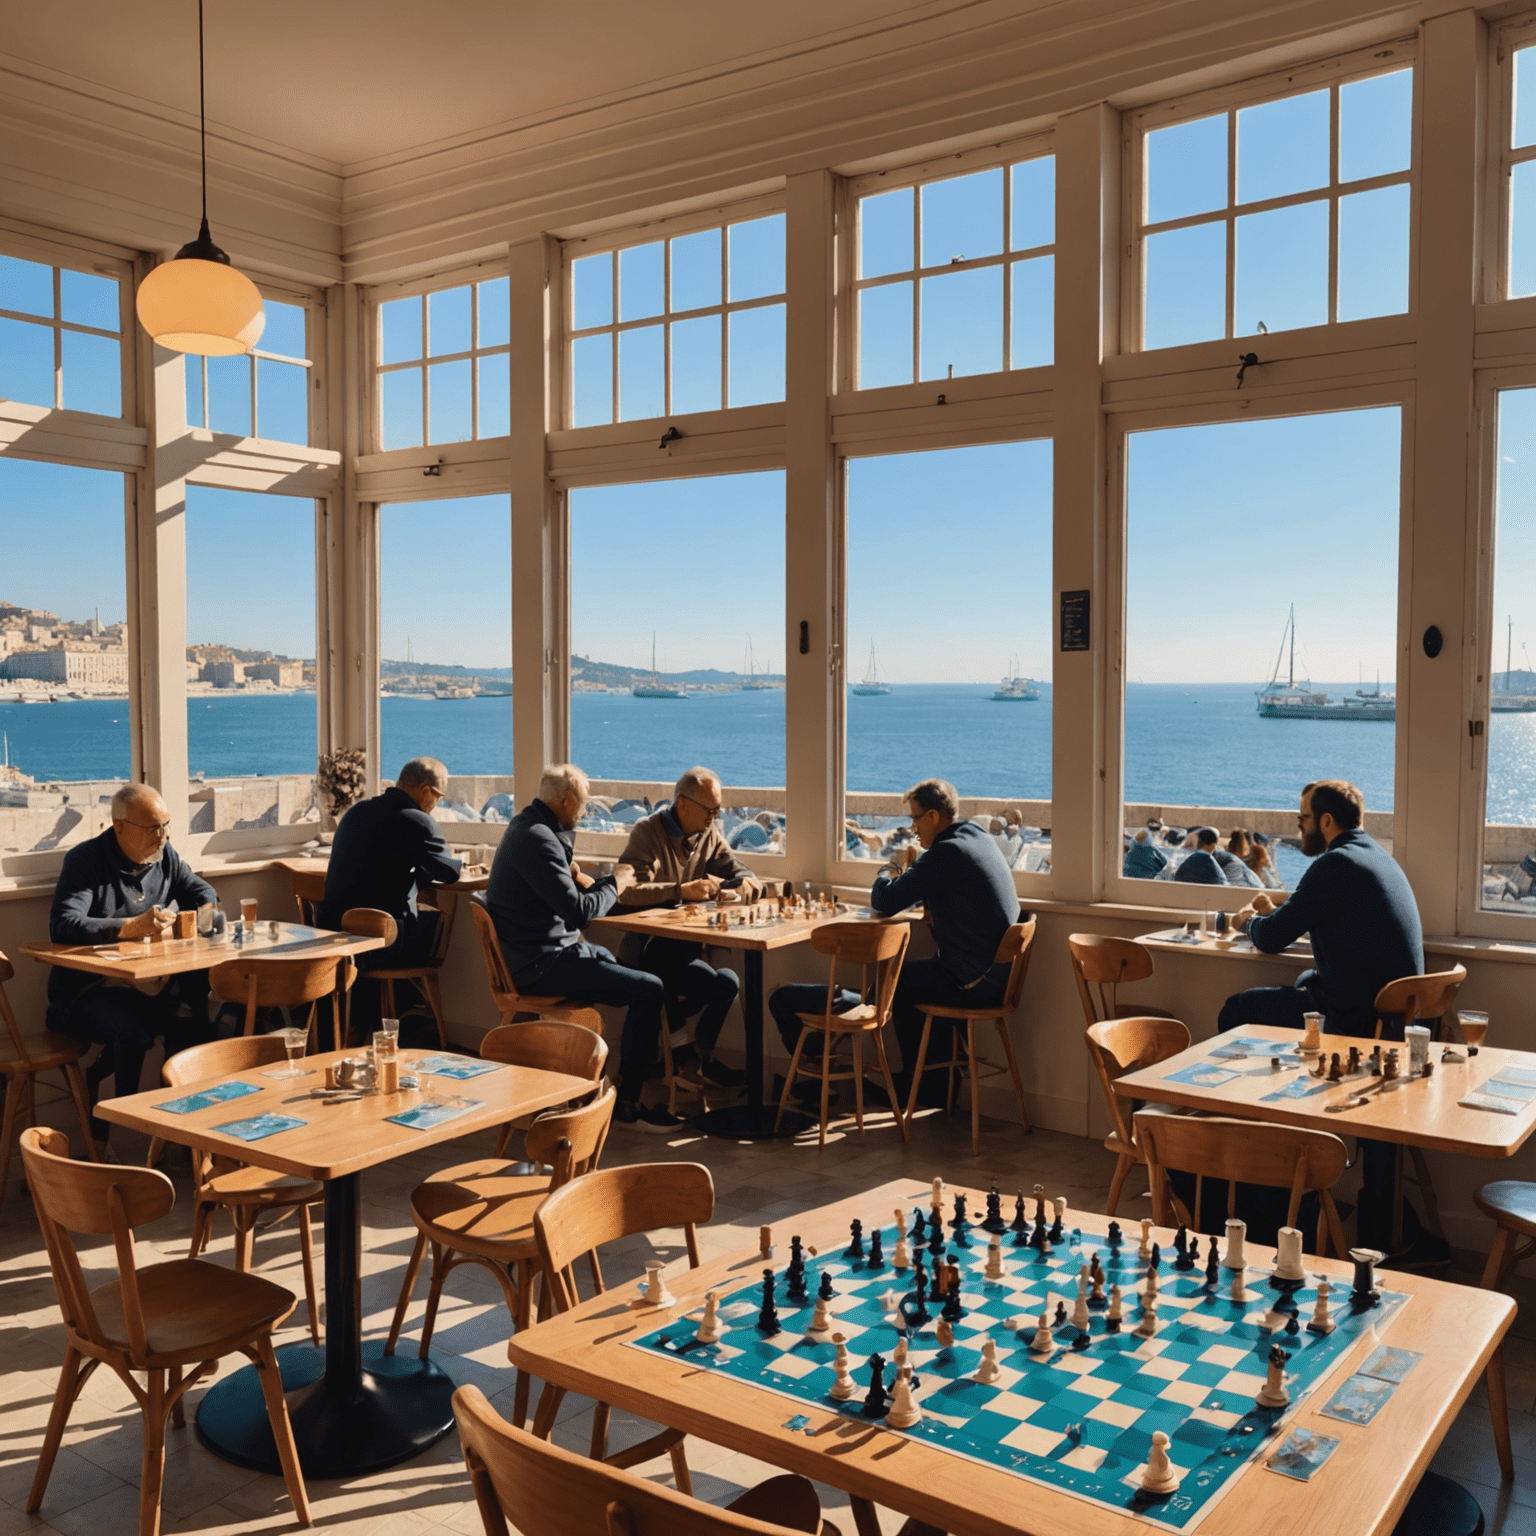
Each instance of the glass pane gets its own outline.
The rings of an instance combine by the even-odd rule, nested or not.
[[[55,407],[54,332],[51,327],[23,321],[0,318],[0,397],[50,409]]]
[[[656,325],[619,333],[619,420],[628,420],[658,417],[665,414],[665,392],[664,327]]]
[[[1413,69],[1406,69],[1343,85],[1340,89],[1340,119],[1339,178],[1344,182],[1406,171],[1411,167]]]
[[[111,417],[120,417],[122,413],[120,343],[117,339],[66,330],[61,333],[63,408]]]
[[[1011,801],[975,819],[995,837],[1006,862],[1016,871],[1049,869],[1053,628],[1052,531],[1052,444],[1030,441],[849,459],[847,472],[846,721],[847,857],[878,861],[906,840],[903,791],[930,775],[949,779],[961,794]],[[913,552],[929,549],[939,528],[947,547],[964,552],[959,559],[922,561],[919,576]],[[921,603],[904,602],[919,578],[924,595]]]
[[[1003,171],[999,168],[927,184],[921,188],[921,262],[924,267],[944,265],[957,260],[969,260],[1001,253],[1003,242]]]
[[[717,410],[721,408],[721,316],[710,315],[674,323],[671,328],[672,413]]]
[[[1510,232],[1508,298],[1536,294],[1536,161],[1527,161],[1512,167],[1510,181]]]
[[[264,303],[266,322],[259,344],[262,351],[301,359],[308,358],[306,340],[305,311],[302,306],[286,304],[267,299]]]
[[[1345,321],[1372,316],[1407,312],[1409,296],[1409,235],[1410,187],[1404,183],[1339,198],[1339,225],[1338,320]]]
[[[509,343],[509,278],[505,277],[482,282],[477,285],[478,329],[477,345],[482,348],[504,346]]]
[[[907,271],[913,268],[913,242],[914,192],[911,187],[863,198],[859,202],[859,278],[867,278]]]
[[[1369,834],[1391,848],[1391,824],[1375,814],[1393,810],[1401,425],[1398,407],[1137,432],[1129,435],[1125,588],[1123,875],[1174,880],[1186,858],[1185,834],[1205,825],[1219,832],[1217,869],[1225,883],[1263,881],[1251,837],[1226,856],[1235,831],[1263,834],[1279,880],[1291,890],[1309,862],[1293,844],[1301,788],[1323,777],[1341,777],[1363,790]],[[1219,619],[1205,603],[1172,596],[1205,580],[1242,599],[1219,602]],[[1187,904],[1235,911],[1252,890]],[[1277,558],[1274,518],[1283,519],[1289,560]],[[1151,817],[1179,823],[1136,842]],[[1181,878],[1194,882],[1213,871],[1199,860]]]
[[[379,375],[381,394],[381,441],[384,451],[423,445],[422,400],[422,373],[420,369],[410,368]]]
[[[445,443],[471,440],[473,434],[471,360],[466,358],[447,363],[430,365],[428,369],[428,415],[429,443]]]
[[[210,426],[213,431],[245,437],[253,434],[251,386],[252,360],[246,356],[209,357],[204,361],[207,371]]]
[[[186,526],[187,663],[197,671],[187,685],[188,761],[194,778],[246,780],[226,787],[222,802],[196,781],[193,785],[193,832],[213,831],[234,825],[279,825],[320,819],[312,798],[317,748],[317,708],[315,690],[315,506],[310,499],[188,486]]]
[[[1536,143],[1536,46],[1517,50],[1513,57],[1513,82],[1514,94],[1512,118],[1512,147],[1519,148]]]
[[[380,304],[381,328],[381,363],[387,364],[418,360],[422,355],[423,300],[420,295]]]
[[[185,409],[188,427],[201,428],[205,425],[203,418],[203,357],[196,354],[185,354],[183,359],[185,372]]]
[[[664,309],[664,242],[657,241],[643,246],[630,248],[619,253],[619,320],[629,321],[662,314]]]
[[[1237,117],[1237,201],[1244,203],[1293,194],[1327,185],[1329,180],[1330,114],[1329,93],[1326,89],[1238,110]]]
[[[505,797],[512,795],[511,618],[511,515],[508,495],[487,495],[381,507],[380,516],[379,581],[381,753],[385,777],[392,781],[406,761],[423,754],[440,757],[453,775],[494,776],[492,782],[460,786],[451,781],[447,800],[432,813],[436,821],[508,820]]]
[[[863,290],[859,294],[859,388],[868,389],[911,383],[913,378],[913,283],[901,282]]]
[[[1010,249],[1021,250],[1052,244],[1054,240],[1055,187],[1054,156],[1044,156],[1012,166]]]
[[[0,547],[4,552],[4,600],[0,608],[0,723],[9,763],[22,778],[13,788],[59,786],[72,802],[63,810],[51,795],[31,809],[16,803],[4,808],[6,850],[54,849],[94,837],[103,824],[94,813],[102,781],[123,781],[130,773],[129,663],[126,618],[124,475],[0,456]],[[54,709],[22,705],[22,696],[45,697],[67,694]]]
[[[935,379],[1001,371],[1002,365],[1002,270],[996,267],[940,275],[921,280],[920,379]]]
[[[1011,357],[1010,366],[1015,369],[1048,366],[1054,359],[1054,307],[1053,278],[1054,256],[1045,256],[1015,263],[1012,268]]]
[[[1228,119],[1225,113],[1148,132],[1145,138],[1146,222],[1154,224],[1226,208],[1228,199]]]
[[[1149,235],[1145,242],[1144,348],[1152,349],[1219,338],[1226,334],[1226,226],[1224,221]]]
[[[471,288],[464,286],[432,293],[427,298],[428,320],[428,356],[437,356],[470,351],[472,344],[471,313]]]
[[[735,407],[780,401],[785,398],[785,305],[778,304],[732,313],[729,320],[729,405]]]
[[[479,398],[479,411],[477,436],[482,439],[508,435],[510,431],[510,373],[509,358],[505,353],[477,359]]]
[[[49,318],[53,318],[53,269],[49,266],[0,254],[0,309]]]
[[[729,266],[728,289],[729,301],[736,302],[776,295],[785,292],[785,215],[777,214],[765,218],[731,225],[729,231],[728,262]]]
[[[718,228],[675,238],[671,241],[671,309],[675,312],[720,305],[722,298],[722,233]]]
[[[256,360],[257,376],[257,437],[298,444],[308,444],[308,370],[292,364],[261,358]]]
[[[1238,218],[1236,235],[1235,335],[1256,335],[1262,323],[1270,332],[1328,323],[1328,205],[1324,200]]]
[[[613,337],[611,333],[576,339],[571,346],[573,425],[577,427],[610,424],[613,420]]]
[[[595,778],[594,795],[624,796],[625,809],[605,825],[589,810],[588,824],[622,832],[645,808],[634,803],[642,794],[654,805],[670,802],[678,773],[695,762],[713,768],[727,785],[722,830],[729,844],[747,854],[782,851],[785,771],[784,471],[572,489],[569,496],[572,681],[569,735],[572,759]],[[693,584],[685,601],[677,601],[678,545],[664,530],[740,557],[736,578]],[[731,786],[751,786],[757,793],[741,796]]]
[[[1536,670],[1528,646],[1536,634],[1536,583],[1536,389],[1505,390],[1499,394],[1495,558],[1492,625],[1482,897],[1484,908],[1536,912],[1536,856]]]
[[[604,254],[581,258],[572,263],[573,312],[573,328],[577,330],[613,324],[613,253]]]
[[[63,321],[118,333],[121,325],[119,285],[116,279],[67,269],[60,269],[61,317]]]

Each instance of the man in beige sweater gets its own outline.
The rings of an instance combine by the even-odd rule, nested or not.
[[[723,888],[733,888],[742,901],[756,900],[761,886],[729,848],[719,827],[723,788],[717,774],[699,766],[686,771],[676,782],[673,801],[636,823],[619,863],[632,867],[635,881],[623,894],[621,910],[713,900]],[[704,960],[702,944],[678,939],[630,937],[621,956],[626,964],[656,976],[664,983],[667,1026],[675,1034],[697,1012],[693,1043],[674,1051],[674,1065],[683,1075],[720,1087],[737,1087],[746,1080],[741,1071],[718,1062],[711,1053],[739,989],[739,978],[729,969],[716,970]]]

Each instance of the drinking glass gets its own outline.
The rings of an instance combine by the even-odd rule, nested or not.
[[[1487,1012],[1470,1010],[1458,1010],[1457,1017],[1463,1036],[1467,1044],[1469,1056],[1477,1054],[1485,1040],[1489,1025],[1489,1016]]]
[[[256,898],[242,898],[240,903],[242,923],[247,937],[254,935],[258,912],[258,902]]]
[[[395,1018],[380,1018],[380,1030],[376,1033],[387,1036],[392,1040],[397,1042],[399,1033],[399,1020]]]
[[[290,1079],[308,1075],[306,1070],[299,1068],[298,1063],[303,1056],[307,1046],[308,1036],[307,1030],[300,1028],[289,1028],[281,1031],[283,1038],[288,1064],[286,1070],[275,1071],[266,1075],[276,1078]]]
[[[211,902],[200,905],[197,911],[197,930],[199,935],[206,940],[213,934],[215,921],[216,904]]]
[[[399,1090],[399,1061],[396,1036],[381,1030],[372,1035],[372,1043],[377,1086],[380,1092],[393,1093]]]

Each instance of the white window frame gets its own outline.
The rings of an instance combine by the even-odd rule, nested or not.
[[[1122,273],[1122,352],[1155,354],[1247,336],[1235,331],[1236,227],[1238,216],[1322,201],[1329,206],[1329,318],[1319,330],[1413,317],[1417,308],[1421,91],[1416,39],[1407,38],[1150,106],[1126,115],[1123,163],[1125,251]],[[1225,222],[1226,230],[1225,335],[1152,349],[1144,346],[1146,240],[1149,234]],[[1242,205],[1236,202],[1237,153],[1235,120],[1238,110],[1326,88],[1330,88],[1330,179],[1325,187]],[[1345,186],[1352,193],[1401,184],[1410,187],[1408,306],[1401,314],[1337,321],[1339,200]],[[1145,223],[1145,143],[1148,132],[1223,113],[1227,114],[1227,202],[1224,209],[1151,224]],[[1414,71],[1410,170],[1341,184],[1339,180],[1339,86],[1375,76],[1397,72],[1406,66]]]
[[[1511,227],[1511,183],[1514,166],[1536,159],[1536,143],[1516,150],[1511,147],[1514,107],[1514,54],[1523,49],[1536,50],[1536,12],[1504,22],[1494,34],[1489,81],[1488,149],[1486,159],[1488,198],[1491,215],[1488,226],[1495,232],[1487,268],[1488,298],[1495,303],[1512,300],[1509,291],[1509,266]],[[1533,294],[1515,297],[1513,302],[1533,302]]]

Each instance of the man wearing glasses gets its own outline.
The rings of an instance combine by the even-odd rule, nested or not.
[[[722,890],[734,891],[736,900],[756,901],[761,888],[749,869],[735,857],[718,825],[723,801],[721,781],[712,770],[694,766],[675,783],[673,801],[636,823],[619,862],[634,869],[635,881],[622,895],[622,909],[644,908],[717,899]],[[697,1013],[692,1043],[674,1051],[674,1064],[684,1077],[718,1087],[741,1086],[746,1074],[719,1062],[712,1053],[739,990],[739,979],[731,969],[715,969],[704,960],[702,944],[676,939],[630,935],[620,950],[621,961],[656,976],[664,984],[667,1026],[674,1035]]]
[[[165,939],[172,931],[175,914],[217,900],[216,894],[169,845],[169,812],[159,792],[145,784],[127,784],[111,800],[112,827],[66,852],[50,913],[50,941],[70,945],[107,944],[136,939]],[[87,1074],[93,1088],[112,1069],[117,1097],[138,1093],[145,1057],[157,1038],[164,1037],[166,1056],[213,1037],[207,1018],[207,971],[178,975],[154,992],[62,967],[52,967],[48,979],[47,1027],[105,1048]],[[93,1118],[92,1133],[104,1143],[110,1127]]]

